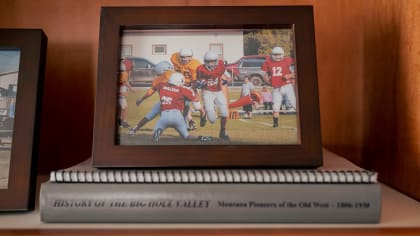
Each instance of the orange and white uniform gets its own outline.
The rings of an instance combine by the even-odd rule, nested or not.
[[[152,82],[152,86],[148,89],[143,97],[143,99],[144,99],[152,95],[157,91],[157,87],[160,83],[164,83],[168,82],[169,78],[174,72],[175,71],[166,71],[161,75],[157,76]]]
[[[196,59],[192,58],[190,62],[186,64],[182,64],[180,60],[180,54],[181,53],[177,52],[171,55],[171,63],[173,64],[175,71],[176,71],[184,75],[185,79],[185,86],[191,86],[191,83],[196,80],[196,73],[197,67],[201,65],[200,61]]]
[[[126,109],[128,107],[128,103],[126,97],[130,89],[128,79],[128,72],[124,71],[121,71],[119,77],[119,104],[122,109]]]
[[[141,99],[141,100],[145,100],[146,99],[152,95],[157,91],[159,90],[159,85],[163,83],[167,83],[170,77],[174,72],[175,71],[165,71],[164,73],[158,76],[152,81],[152,85],[146,92]],[[160,102],[157,102],[152,108],[145,116],[148,120],[151,120],[155,118],[160,112],[161,111]]]

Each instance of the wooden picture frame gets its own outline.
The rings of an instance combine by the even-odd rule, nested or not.
[[[42,93],[46,54],[47,38],[41,29],[0,29],[0,51],[1,55],[0,60],[1,75],[0,80],[0,147],[2,155],[2,165],[1,169],[3,186],[0,190],[0,211],[22,211],[34,209],[35,200],[37,159],[39,139]]]
[[[318,93],[313,10],[311,6],[270,6],[268,7],[102,7],[101,14],[100,45],[99,52],[96,106],[94,125],[93,155],[93,164],[98,167],[199,167],[203,168],[218,167],[316,167],[322,165],[322,153]],[[212,145],[121,145],[118,125],[118,101],[119,85],[118,78],[120,70],[120,47],[122,43],[122,36],[125,31],[142,30],[150,31],[175,30],[181,31],[185,30],[246,29],[271,29],[290,28],[293,32],[294,54],[296,62],[295,69],[298,78],[297,95],[298,118],[296,122],[298,140],[294,143],[257,145],[252,143],[244,145],[229,142]]]

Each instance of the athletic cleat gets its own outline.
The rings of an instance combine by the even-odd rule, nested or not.
[[[204,127],[206,125],[207,117],[206,119],[206,114],[205,114],[201,116],[200,117],[200,127]]]
[[[273,117],[273,128],[279,127],[278,126],[278,118],[277,117]]]
[[[188,130],[191,131],[197,129],[196,123],[192,120],[191,121],[190,119],[189,124]]]
[[[204,142],[211,142],[213,140],[212,137],[208,136],[199,136],[198,139],[199,141]]]
[[[223,135],[218,137],[220,138],[220,139],[224,141],[230,141],[230,137],[227,135]]]
[[[221,132],[220,130],[219,137],[220,139],[224,141],[230,141],[230,139],[228,135],[226,134],[224,130],[222,130]]]
[[[153,135],[153,139],[152,141],[156,143],[159,142],[161,134],[162,134],[163,130],[159,128],[159,129],[156,130]]]
[[[125,121],[122,121],[120,124],[121,129],[122,128],[127,128],[131,126]]]
[[[129,136],[134,137],[136,135],[136,131],[133,127],[133,129],[130,129],[128,133]]]

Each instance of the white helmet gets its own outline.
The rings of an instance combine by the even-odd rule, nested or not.
[[[272,49],[271,56],[274,61],[281,61],[279,60],[283,59],[285,52],[284,54],[284,49],[281,47],[275,47]]]
[[[184,84],[184,77],[181,73],[175,72],[177,73],[173,73],[170,77],[168,81],[168,83],[176,86],[180,86]]]
[[[180,61],[181,63],[185,65],[189,63],[190,62],[193,55],[193,51],[190,49],[181,49],[179,53]]]
[[[187,49],[183,48],[185,49],[181,49],[179,53],[179,54],[181,57],[185,57],[189,56],[189,57],[193,56],[193,52],[192,49]]]
[[[207,69],[212,70],[217,66],[218,55],[215,53],[211,51],[207,52],[206,52],[204,56],[204,63]]]
[[[156,63],[155,69],[154,69],[157,75],[161,75],[165,73],[167,71],[173,71],[174,69],[172,65],[167,61],[162,61],[157,64]]]

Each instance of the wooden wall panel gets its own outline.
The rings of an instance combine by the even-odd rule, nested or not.
[[[43,28],[49,39],[47,58],[46,78],[42,126],[40,171],[47,174],[51,169],[63,168],[80,161],[90,155],[93,126],[93,115],[97,64],[100,6],[181,6],[204,5],[303,5],[308,4],[314,6],[322,133],[324,146],[347,157],[354,162],[378,171],[382,180],[419,199],[418,173],[420,168],[419,159],[420,140],[419,87],[419,2],[415,0],[400,1],[396,0],[265,0],[225,0],[208,1],[190,0],[175,1],[119,0],[44,0],[40,1],[22,0],[2,0],[0,4],[0,27]]]
[[[380,177],[382,181],[389,181],[391,168],[390,163],[394,156],[395,142],[395,91],[396,79],[398,68],[398,49],[400,30],[399,13],[400,5],[399,1],[370,1],[365,4],[369,10],[365,15],[365,27],[362,29],[364,41],[363,58],[364,67],[362,79],[364,80],[364,84],[363,93],[366,94],[363,111],[364,115],[363,123],[364,133],[364,139],[363,156],[368,158],[363,158],[363,163],[367,168],[376,170],[381,173]]]
[[[99,11],[95,4],[88,4],[84,1],[77,0],[75,1],[1,1],[0,6],[1,11],[0,27],[37,28],[42,28],[48,36],[47,60],[41,130],[40,157],[39,169],[44,173],[54,168],[67,166],[90,156],[93,125],[93,107],[96,71],[97,46],[99,18]]]
[[[419,71],[419,16],[420,6],[418,1],[367,1],[364,6],[369,10],[364,13],[364,22],[363,35],[364,39],[363,62],[364,66],[363,73],[363,92],[365,96],[363,103],[363,130],[362,165],[366,168],[375,170],[379,172],[380,180],[410,195],[416,199],[420,199],[420,179],[418,173],[420,169],[420,157],[419,152],[420,146],[419,123],[419,80],[420,76]]]
[[[343,0],[345,1],[315,1],[315,8],[316,40],[317,52],[318,74],[320,97],[321,121],[323,141],[324,146],[342,155],[350,157],[353,162],[360,164],[362,161],[362,125],[363,121],[362,104],[365,96],[362,92],[363,80],[363,51],[364,47],[363,40],[363,33],[362,29],[365,22],[363,16],[365,9],[363,1]]]
[[[397,48],[399,61],[397,75],[394,77],[396,81],[395,115],[396,125],[396,131],[395,154],[390,164],[391,168],[390,172],[392,175],[389,180],[389,183],[396,188],[404,192],[408,192],[413,196],[420,200],[420,101],[420,1],[414,0],[401,1],[400,38],[400,42]]]

